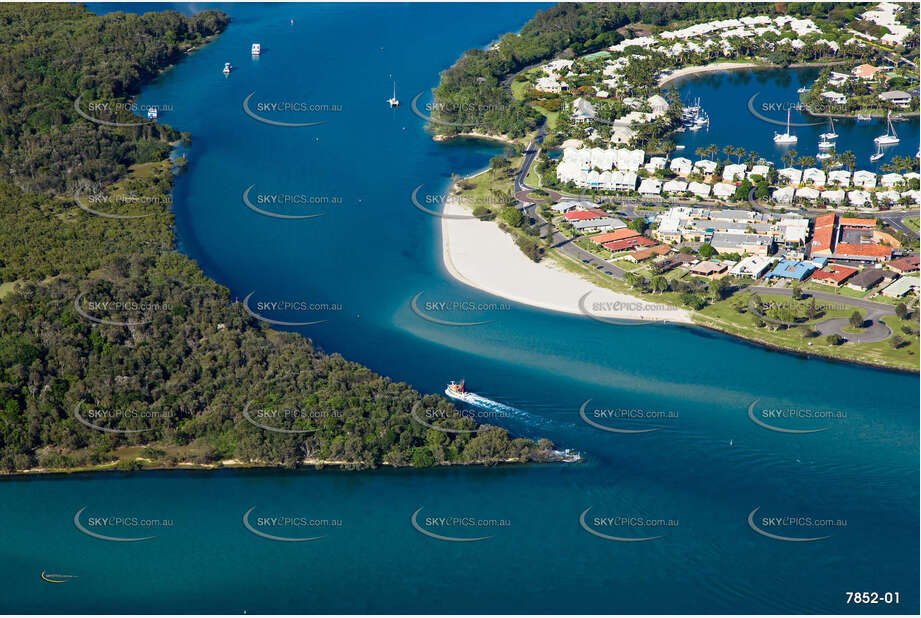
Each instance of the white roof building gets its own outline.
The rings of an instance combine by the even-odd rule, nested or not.
[[[880,186],[885,187],[892,187],[898,184],[903,181],[903,177],[897,173],[888,173],[883,175],[880,179]]]
[[[780,203],[792,203],[793,198],[795,189],[792,187],[783,187],[775,190],[772,194],[772,198],[775,202]]]
[[[747,173],[747,178],[750,179],[755,175],[759,175],[766,179],[770,169],[768,165],[759,164],[757,165],[753,165],[751,171]]]
[[[815,168],[808,168],[803,172],[802,179],[802,183],[811,184],[815,186],[824,186],[826,181],[826,175],[823,170]]]
[[[801,183],[802,179],[802,172],[795,168],[785,168],[778,171],[778,176],[790,185],[797,185]]]
[[[667,162],[666,157],[655,156],[657,157],[651,157],[649,161],[645,166],[646,170],[652,173],[660,169],[665,169]]]
[[[712,186],[713,195],[718,198],[725,199],[730,197],[734,195],[736,190],[735,185],[726,183],[718,183]]]
[[[694,168],[702,173],[706,175],[712,174],[716,171],[717,164],[715,161],[704,159],[694,162]]]
[[[676,180],[670,180],[665,182],[663,186],[663,191],[670,193],[682,193],[687,192],[688,188],[688,183],[684,181]]]
[[[821,196],[824,199],[835,204],[840,204],[844,202],[845,196],[845,191],[841,189],[836,190],[830,190],[822,191]]]
[[[861,170],[854,172],[853,181],[854,186],[858,186],[867,189],[873,189],[876,185],[876,175],[871,172]]]
[[[652,195],[652,194],[656,195],[660,194],[663,183],[660,179],[654,178],[646,178],[641,181],[638,190],[640,194]]]
[[[686,176],[691,173],[692,167],[692,163],[689,159],[682,157],[678,157],[671,160],[670,170],[681,176]]]
[[[870,196],[869,192],[860,190],[853,190],[847,193],[849,203],[850,205],[859,207],[870,204]]]
[[[731,182],[737,180],[744,179],[747,168],[746,164],[729,164],[724,167],[722,176],[724,180]]]
[[[706,198],[710,195],[711,187],[710,185],[703,183],[695,182],[691,182],[688,186],[688,190],[695,195],[702,198]]]
[[[801,198],[811,201],[815,201],[819,197],[820,193],[818,190],[810,187],[804,187],[796,189],[795,196]]]
[[[849,187],[851,184],[851,172],[844,170],[836,170],[828,173],[827,182],[828,185],[837,185],[843,187]]]
[[[761,278],[771,267],[774,263],[774,259],[766,256],[754,255],[750,255],[745,257],[729,270],[729,274],[736,276],[745,276],[757,279]]]

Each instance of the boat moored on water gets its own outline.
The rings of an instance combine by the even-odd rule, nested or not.
[[[899,143],[899,139],[892,125],[891,112],[887,114],[887,132],[883,135],[877,137],[873,140],[880,145],[890,145]]]
[[[835,131],[833,120],[834,119],[830,118],[829,119],[828,131],[824,133],[820,134],[820,139],[830,141],[835,139],[839,136]]]
[[[226,75],[230,74],[232,67],[230,62],[225,62],[222,72]]]
[[[773,141],[778,144],[792,144],[797,143],[798,139],[796,135],[790,133],[790,111],[788,108],[786,130],[784,133],[776,133],[775,131]]]
[[[387,100],[388,103],[391,108],[398,107],[400,104],[399,100],[397,99],[395,86],[395,82],[394,80],[393,89],[393,96]]]
[[[257,56],[261,55],[261,44],[259,43],[253,43],[251,47],[251,53],[253,56]]]

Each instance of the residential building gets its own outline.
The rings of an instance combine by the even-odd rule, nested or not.
[[[846,284],[849,288],[860,291],[866,291],[874,287],[884,280],[884,276],[879,269],[871,268],[867,268],[851,277]]]
[[[917,293],[921,285],[921,278],[915,276],[910,277],[903,277],[890,284],[880,292],[885,296],[895,298],[901,298],[910,292]]]
[[[837,287],[843,284],[849,278],[858,272],[858,269],[836,264],[831,264],[820,270],[816,270],[812,273],[811,280],[822,284],[831,285]]]
[[[750,277],[754,279],[760,279],[771,267],[775,259],[760,255],[750,255],[745,257],[729,270],[731,275]]]

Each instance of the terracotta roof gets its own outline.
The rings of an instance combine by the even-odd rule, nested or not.
[[[871,218],[852,218],[842,217],[839,221],[839,225],[844,226],[873,227],[876,225],[876,220]]]
[[[918,271],[919,269],[919,256],[912,256],[892,261],[889,265],[889,267],[898,272],[903,273]]]
[[[607,242],[618,241],[629,238],[641,235],[634,230],[629,228],[622,228],[612,232],[604,233],[589,237],[592,241],[598,244],[603,244]]]
[[[867,77],[875,75],[881,68],[877,67],[867,64],[863,64],[853,69],[853,74],[859,77]]]
[[[672,250],[668,245],[660,244],[655,246],[639,250],[631,254],[631,257],[637,261],[645,260],[654,255],[664,255],[670,252]]]
[[[811,279],[818,281],[828,281],[839,284],[857,272],[857,269],[835,264],[829,266],[827,270],[817,270],[812,273]]]
[[[636,236],[622,240],[604,243],[602,246],[610,251],[615,252],[620,251],[641,245],[644,246],[648,246],[656,244],[655,241],[649,239],[641,236]]]
[[[812,245],[812,249],[813,253],[821,251],[831,251],[835,225],[835,212],[830,214],[822,215],[816,218],[814,226]]]
[[[565,213],[564,216],[568,221],[585,220],[606,217],[608,213],[594,210],[577,210]]]
[[[892,248],[887,246],[875,244],[861,244],[839,243],[835,250],[835,255],[854,256],[877,257],[890,257],[892,252]]]

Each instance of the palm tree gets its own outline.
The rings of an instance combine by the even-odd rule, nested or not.
[[[855,171],[856,163],[856,158],[853,152],[848,150],[838,155],[840,162],[844,164],[847,169],[851,172]]]
[[[800,166],[801,170],[808,166],[812,166],[815,162],[815,158],[811,156],[801,156],[796,159],[796,164]]]
[[[794,149],[790,149],[781,156],[781,160],[785,163],[787,167],[792,167],[793,163],[796,159],[797,153]]]

